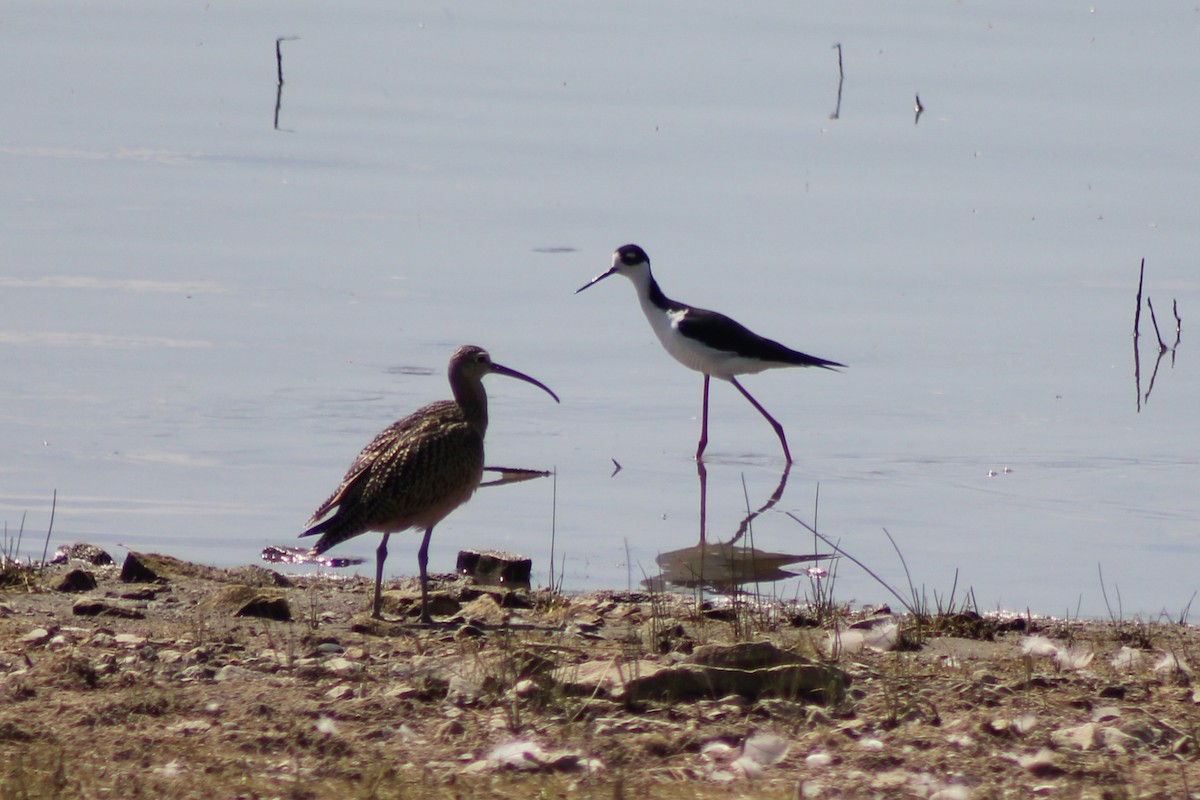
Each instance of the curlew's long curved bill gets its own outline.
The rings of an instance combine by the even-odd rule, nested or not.
[[[490,372],[518,379],[536,386],[540,388],[550,395],[557,403],[561,403],[557,395],[548,387],[539,381],[523,373],[505,366],[493,362],[491,366]]]
[[[577,294],[597,283],[607,277],[617,272],[617,268],[614,266],[607,271],[597,276],[583,286],[576,290],[575,294]]]

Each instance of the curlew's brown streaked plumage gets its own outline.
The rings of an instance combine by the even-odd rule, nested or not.
[[[556,394],[542,383],[516,370],[494,363],[485,349],[469,345],[458,348],[449,360],[448,377],[455,400],[438,401],[425,406],[381,431],[359,454],[335,492],[313,513],[302,536],[321,535],[311,553],[320,554],[348,539],[372,530],[384,534],[377,550],[376,577],[372,616],[381,619],[381,584],[389,534],[410,529],[425,529],[418,556],[422,596],[421,620],[429,623],[427,575],[428,547],[434,526],[471,497],[481,481],[484,464],[484,439],[488,423],[487,396],[481,380],[487,374],[506,375],[538,386],[559,402]]]

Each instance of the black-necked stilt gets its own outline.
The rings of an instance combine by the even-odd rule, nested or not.
[[[578,289],[576,294],[613,274],[625,275],[634,285],[644,314],[667,352],[686,367],[701,372],[704,376],[702,427],[696,458],[701,459],[707,443],[709,383],[712,376],[727,380],[733,384],[772,426],[781,442],[786,460],[790,464],[792,460],[783,428],[738,381],[735,376],[760,372],[770,368],[797,366],[827,368],[846,367],[840,363],[811,356],[791,349],[775,341],[759,336],[734,320],[720,313],[687,305],[666,297],[652,275],[648,256],[642,248],[628,243],[615,251],[611,268]]]
[[[389,534],[409,529],[425,529],[418,556],[422,596],[421,620],[429,623],[427,577],[428,546],[434,526],[471,497],[481,481],[484,464],[484,438],[488,423],[487,398],[481,379],[488,374],[506,375],[535,385],[560,401],[551,389],[531,377],[493,362],[485,349],[469,345],[458,348],[450,359],[448,373],[454,400],[431,403],[384,429],[361,451],[335,492],[315,511],[300,537],[321,534],[311,553],[319,554],[350,538],[372,530],[384,534],[377,550],[376,578],[372,616],[380,619],[382,574]]]

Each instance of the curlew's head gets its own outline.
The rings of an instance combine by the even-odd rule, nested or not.
[[[556,402],[560,402],[558,396],[544,384],[525,374],[492,361],[489,353],[481,347],[473,345],[464,345],[456,350],[450,359],[448,371],[449,380],[456,396],[461,401],[460,392],[466,390],[468,386],[482,388],[482,379],[485,375],[494,374],[504,375],[524,381],[540,388],[551,396]]]
[[[611,269],[597,276],[575,292],[579,293],[613,274],[620,274],[632,280],[637,284],[650,278],[650,263],[648,255],[641,247],[635,244],[627,244],[620,247],[614,252]]]

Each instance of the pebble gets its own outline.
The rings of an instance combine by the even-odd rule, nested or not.
[[[353,687],[348,685],[342,684],[332,688],[325,693],[325,698],[330,701],[342,701],[352,699],[355,695],[355,691]]]
[[[41,646],[50,640],[52,633],[45,628],[39,627],[31,630],[17,639],[21,643],[36,646]]]
[[[1073,727],[1065,728],[1055,731],[1050,734],[1051,741],[1058,747],[1082,750],[1089,750],[1095,745],[1097,725],[1090,722],[1085,724]]]
[[[235,680],[250,680],[258,677],[258,673],[252,670],[236,665],[229,664],[222,667],[213,675],[213,679],[219,682]]]
[[[336,657],[328,660],[325,664],[325,668],[338,675],[346,675],[355,674],[363,670],[363,665],[347,659],[343,657]]]

